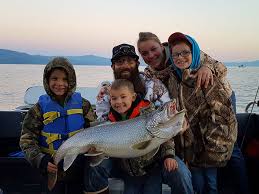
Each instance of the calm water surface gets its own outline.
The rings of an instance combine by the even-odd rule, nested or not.
[[[42,85],[42,76],[45,65],[10,65],[0,64],[0,110],[12,110],[19,106],[24,104],[23,99],[25,92],[28,87],[33,86]],[[257,88],[259,84],[259,67],[246,67],[242,68],[234,67],[228,67],[228,78],[232,86],[236,93],[237,101],[237,112],[244,112],[245,107],[249,102],[253,101],[256,93]],[[113,78],[112,71],[110,66],[79,66],[75,65],[78,86],[97,87],[99,83],[103,80],[112,80]],[[259,108],[255,108],[255,112],[259,112]],[[143,70],[144,66],[139,69]],[[256,98],[259,100],[259,97]]]

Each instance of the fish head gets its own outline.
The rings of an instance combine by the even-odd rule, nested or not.
[[[155,124],[163,123],[171,119],[178,111],[176,109],[176,100],[174,99],[168,102],[167,102],[161,106],[155,111],[152,112],[150,119],[150,124],[151,124],[153,120],[154,125]]]
[[[175,134],[181,131],[182,125],[184,120],[185,110],[178,112],[176,109],[176,100],[174,99],[166,103],[153,112],[152,113],[148,120],[146,124],[146,127],[148,131],[159,136],[167,138],[167,136],[170,137],[174,134]]]
[[[166,121],[170,120],[170,118],[174,117],[174,115],[178,112],[176,108],[176,100],[174,99],[170,101],[165,103],[164,105],[160,107],[160,114],[163,119],[165,119],[162,121]]]

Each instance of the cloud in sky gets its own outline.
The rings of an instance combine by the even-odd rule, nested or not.
[[[0,13],[1,11],[0,24],[1,28],[0,35],[0,40],[1,48],[6,48],[14,50],[23,51],[33,54],[70,55],[75,55],[92,54],[106,57],[110,57],[112,47],[118,44],[125,42],[136,45],[139,31],[150,31],[158,35],[162,41],[166,41],[168,36],[173,32],[178,31],[188,34],[195,38],[200,45],[201,49],[217,59],[225,61],[252,60],[259,59],[259,19],[258,9],[259,7],[259,1],[255,0],[231,0],[227,1],[223,0],[214,1],[198,0],[194,1],[190,0],[180,1],[165,0],[161,1],[156,0],[152,1],[148,0],[111,0],[107,1],[77,0],[72,1],[68,0],[43,0],[45,1],[30,0],[22,1],[16,0],[1,1]]]

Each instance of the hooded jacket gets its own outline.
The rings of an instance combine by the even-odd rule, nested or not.
[[[56,57],[47,64],[44,70],[43,79],[43,84],[47,95],[52,101],[57,103],[63,107],[65,107],[71,98],[71,96],[75,93],[76,87],[76,76],[75,71],[72,65],[66,58],[60,57]],[[20,140],[20,146],[25,154],[26,159],[30,162],[32,166],[39,168],[41,167],[43,162],[43,158],[46,159],[46,158],[50,159],[50,155],[43,152],[42,151],[39,144],[39,139],[41,135],[44,125],[43,121],[44,121],[42,109],[38,101],[28,112],[23,122],[21,135]],[[51,71],[56,68],[60,68],[64,69],[67,74],[68,82],[68,91],[63,102],[58,101],[54,94],[51,92],[48,81]],[[82,98],[82,104],[84,123],[85,128],[90,126],[90,122],[94,121],[96,117],[90,104],[88,100]]]
[[[144,71],[145,76],[149,78],[158,79],[162,81],[169,91],[170,97],[172,98],[176,98],[177,96],[176,92],[179,86],[177,83],[179,82],[175,76],[175,72],[176,68],[173,64],[173,60],[171,56],[170,50],[168,43],[166,42],[167,43],[163,43],[164,49],[165,60],[166,68],[162,70],[158,71],[154,69],[153,69],[149,66],[146,67]],[[223,89],[227,92],[228,97],[230,97],[232,92],[231,86],[230,85],[226,80],[225,78],[227,74],[227,70],[226,66],[222,63],[212,58],[207,54],[200,50],[200,67],[205,66],[209,68],[212,72],[213,76],[216,77],[221,80],[225,84],[222,84]],[[174,136],[176,154],[181,158],[182,158],[189,160],[185,157],[189,157],[185,154],[189,152],[189,151],[185,148],[190,146],[193,141],[193,135],[190,129],[188,129],[182,134],[180,134],[175,137]]]
[[[191,145],[192,150],[188,158],[189,161],[192,166],[201,167],[220,167],[226,165],[227,161],[230,159],[237,136],[237,122],[234,110],[232,106],[230,97],[232,93],[232,91],[228,82],[224,76],[219,76],[213,75],[214,83],[207,88],[202,88],[196,89],[196,80],[190,76],[192,70],[197,70],[200,66],[200,58],[201,56],[199,47],[196,41],[191,37],[186,35],[189,41],[192,45],[192,62],[189,68],[182,70],[173,64],[176,70],[171,74],[168,85],[171,96],[177,99],[179,109],[187,109],[187,119],[190,125],[191,132],[193,133],[194,139],[192,146]]]

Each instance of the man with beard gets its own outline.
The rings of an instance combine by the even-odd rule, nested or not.
[[[148,78],[141,72],[139,72],[139,60],[138,62],[139,56],[135,52],[134,46],[127,44],[121,44],[114,47],[113,50],[113,55],[111,60],[112,64],[111,66],[113,70],[114,78],[117,79],[126,79],[132,82],[136,93],[147,100],[153,103],[158,107],[164,103],[170,101],[170,99],[168,91],[161,81],[157,79]],[[102,87],[97,97],[96,109],[96,113],[99,121],[107,120],[107,116],[110,109],[109,96],[109,88],[110,84],[104,81],[101,85]]]
[[[166,88],[160,80],[145,77],[143,73],[139,72],[138,68],[139,66],[138,56],[135,52],[134,46],[127,44],[121,44],[114,47],[112,53],[113,53],[111,61],[112,63],[111,67],[112,67],[115,79],[126,79],[132,82],[134,86],[135,92],[143,98],[152,102],[155,106],[159,106],[166,102],[170,101],[169,93]],[[158,162],[159,168],[163,183],[171,187],[171,193],[183,193],[188,194],[193,192],[191,180],[191,173],[182,161],[176,156],[173,148],[174,144],[173,140],[165,143],[159,153],[161,157],[165,156],[177,162],[169,164],[169,166],[162,162]],[[108,177],[122,178],[124,181],[128,181],[123,172],[118,170],[118,165],[116,165],[116,160],[109,159],[105,161],[100,165],[91,169],[94,173],[98,174],[97,178],[101,175],[108,180]],[[109,90],[109,83],[105,82],[104,83],[97,97],[96,112],[99,120],[107,120],[108,113],[110,109]],[[133,173],[133,176],[139,174],[138,169],[132,168],[132,164],[128,166]],[[124,194],[133,192],[133,188],[124,188]],[[89,185],[95,185],[93,184],[99,180],[93,180],[89,180]],[[103,190],[103,188],[95,188],[95,191]],[[149,186],[152,190],[152,185]],[[145,191],[140,192],[145,194]],[[148,171],[150,169],[144,169]]]

